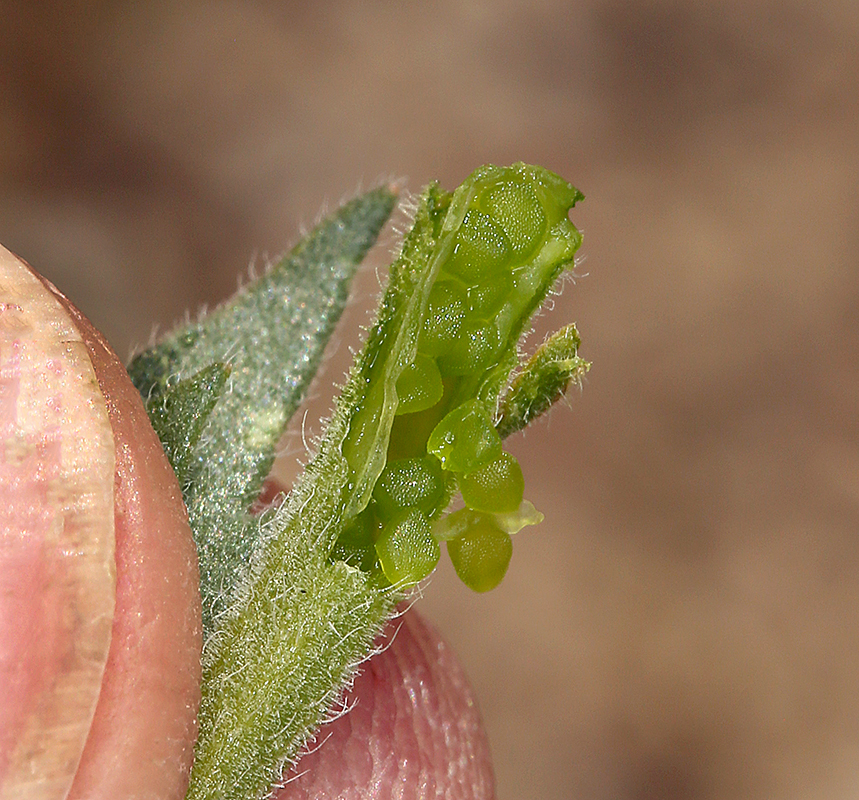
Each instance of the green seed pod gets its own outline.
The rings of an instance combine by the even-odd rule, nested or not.
[[[344,391],[346,431],[338,444],[348,470],[342,512],[346,520],[371,509],[375,525],[381,525],[373,549],[387,578],[407,585],[421,579],[424,567],[413,566],[407,549],[414,544],[416,564],[434,563],[423,525],[437,522],[457,483],[469,514],[477,514],[478,529],[485,528],[483,514],[505,535],[537,520],[539,515],[524,508],[521,470],[513,457],[505,454],[491,416],[518,360],[517,341],[532,315],[565,267],[571,264],[581,238],[566,215],[580,195],[570,184],[543,169],[517,164],[510,167],[481,167],[452,195],[430,186],[416,214],[416,223],[390,273],[390,285],[353,376]],[[445,539],[457,539],[473,527],[471,518],[456,518],[446,527]],[[349,542],[344,539],[337,544],[347,557]]]
[[[466,296],[461,286],[451,281],[439,281],[432,288],[429,295],[424,319],[418,342],[418,352],[430,356],[439,356],[451,348],[456,340],[466,312]]]
[[[498,514],[514,513],[518,509],[523,499],[524,482],[520,466],[514,456],[503,451],[496,459],[469,473],[459,476],[458,483],[464,501],[468,507],[480,511]]]
[[[493,522],[490,517],[484,517],[471,526],[464,535],[447,543],[448,554],[460,580],[475,592],[484,592],[495,588],[502,580],[507,570],[512,554],[512,541],[510,536]]]
[[[470,472],[490,462],[501,454],[502,450],[501,440],[485,408],[475,399],[462,404],[447,414],[438,424],[430,435],[427,444],[427,451],[438,458],[443,468],[453,472]]]
[[[390,284],[352,379],[344,392],[343,416],[348,416],[348,429],[339,444],[349,472],[345,517],[356,515],[366,507],[389,452],[404,452],[390,437],[398,411],[397,383],[403,371],[415,363],[416,355],[436,356],[445,387],[441,401],[419,413],[428,415],[420,429],[432,430],[435,411],[440,419],[446,411],[476,397],[491,409],[517,361],[517,343],[523,329],[564,268],[571,264],[581,238],[566,214],[581,195],[571,184],[541,168],[518,164],[507,167],[481,167],[452,195],[430,186],[416,213],[415,224],[390,272]],[[497,311],[486,320],[467,318],[465,289],[493,280],[513,283]],[[531,221],[518,227],[514,217],[518,209]],[[532,236],[539,240],[533,250],[525,257]],[[515,252],[505,232],[506,228],[517,242]],[[536,232],[526,230],[529,224],[537,225]],[[410,447],[404,454],[420,452]]]
[[[408,509],[417,508],[429,516],[433,513],[442,499],[444,491],[444,478],[439,460],[431,455],[420,458],[406,458],[388,462],[374,488],[373,497],[376,502],[377,513],[382,520],[388,520]]]
[[[429,357],[418,355],[413,363],[406,367],[397,380],[396,387],[398,402],[396,413],[398,415],[413,413],[430,408],[441,400],[443,393],[443,386],[441,374],[435,361]]]
[[[460,278],[468,285],[473,285],[488,275],[499,272],[505,268],[511,256],[511,247],[502,229],[489,215],[472,208],[466,212],[456,237],[452,255],[442,267],[445,271]]]
[[[429,521],[421,511],[414,509],[400,515],[384,526],[375,546],[381,568],[386,578],[391,584],[404,588],[414,585],[429,575],[437,564],[440,557],[439,543],[433,538]]]

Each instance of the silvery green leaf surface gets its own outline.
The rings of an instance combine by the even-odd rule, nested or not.
[[[186,461],[194,462],[194,480],[182,486],[199,553],[204,630],[210,633],[215,618],[224,610],[234,585],[247,566],[260,527],[248,511],[273,463],[276,444],[319,366],[325,346],[346,303],[351,278],[387,220],[396,200],[392,190],[381,186],[345,204],[311,231],[293,250],[258,279],[245,286],[234,298],[194,323],[174,331],[154,347],[135,356],[129,367],[130,376],[152,408],[159,408],[159,396],[170,388],[218,362],[229,366],[229,377]],[[179,452],[172,444],[164,443],[169,454]]]
[[[200,464],[194,457],[200,438],[214,408],[224,389],[229,373],[229,368],[219,361],[202,369],[195,374],[170,385],[150,398],[147,409],[151,422],[163,445],[181,487],[189,487],[196,479]]]

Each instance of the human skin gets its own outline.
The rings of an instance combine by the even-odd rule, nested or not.
[[[10,416],[25,421],[29,404],[38,402],[38,387],[52,381],[45,403],[63,410],[26,432],[37,453],[47,440],[53,453],[87,453],[71,470],[53,469],[47,455],[26,476],[27,460],[7,485],[21,488],[3,507],[7,516],[0,548],[18,550],[16,568],[3,570],[0,614],[10,635],[3,638],[0,679],[14,688],[0,694],[15,703],[0,759],[0,797],[125,797],[180,798],[191,760],[199,700],[201,629],[195,553],[179,487],[124,368],[99,334],[63,296],[3,250],[2,270],[6,321],[3,341],[10,365],[20,349],[31,357],[6,369],[21,388]],[[71,538],[62,535],[76,525],[72,511],[89,495],[108,496],[113,515],[85,528],[86,534]],[[106,654],[92,645],[83,669],[73,658],[92,637],[86,609],[98,606],[98,619],[109,622]],[[38,505],[39,518],[52,517],[51,526],[16,525],[16,514]],[[15,420],[4,429],[7,455],[15,432]],[[95,438],[100,417],[110,423],[102,438]],[[71,705],[77,711],[59,724],[57,718]],[[92,463],[112,465],[109,470],[91,468]],[[90,564],[85,571],[75,567],[83,559]],[[108,585],[100,577],[106,572],[112,577]],[[45,740],[44,755],[34,753]]]
[[[101,336],[67,299],[7,251],[0,250],[0,371],[18,336],[8,312],[30,314],[46,333],[31,344],[32,359],[15,368],[27,379],[54,371],[66,351],[80,374],[98,381],[71,378],[63,386],[63,409],[77,408],[83,429],[66,414],[50,429],[53,446],[73,453],[91,443],[94,454],[73,476],[88,475],[87,490],[113,497],[112,532],[108,514],[102,518],[102,541],[115,535],[115,553],[106,545],[92,557],[99,567],[95,586],[91,570],[63,579],[72,559],[57,556],[58,542],[41,526],[19,522],[21,508],[41,518],[62,512],[56,485],[64,476],[51,475],[50,491],[45,491],[44,465],[5,483],[6,502],[0,505],[0,732],[0,800],[17,797],[178,799],[184,796],[193,752],[200,681],[201,630],[196,556],[179,488],[125,369]],[[494,788],[489,750],[474,699],[460,666],[437,633],[410,610],[388,633],[385,650],[367,663],[345,705],[355,708],[323,728],[317,749],[304,757],[277,798],[407,796],[492,799]],[[70,600],[56,585],[101,605],[87,669],[70,672],[68,653],[81,650],[74,637],[93,628],[83,614],[69,615]],[[62,758],[34,760],[33,747],[22,749],[22,741],[50,741],[51,715],[44,708],[68,709],[77,738],[65,737]],[[3,378],[0,372],[0,423],[4,408]],[[17,408],[27,407],[27,396],[17,396]],[[9,448],[8,425],[2,429],[7,452]],[[66,499],[81,487],[66,487]]]

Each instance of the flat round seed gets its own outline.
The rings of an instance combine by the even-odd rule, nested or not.
[[[375,545],[381,568],[385,576],[393,585],[407,587],[415,584],[429,575],[437,564],[440,557],[440,547],[431,534],[430,524],[425,515],[416,509],[401,515],[385,525]]]
[[[418,341],[418,352],[430,356],[438,356],[446,352],[453,346],[459,333],[467,309],[465,291],[458,285],[450,281],[439,282],[431,289],[428,300],[426,313]]]
[[[381,474],[373,490],[373,495],[380,518],[387,521],[407,509],[417,508],[427,514],[433,513],[442,499],[444,488],[444,479],[440,463],[433,455],[417,458],[405,458],[388,462]]]
[[[502,229],[518,262],[522,260],[534,251],[544,236],[547,225],[547,219],[534,188],[528,184],[510,180],[489,190],[482,199],[482,207]]]
[[[473,318],[487,319],[498,311],[508,297],[513,287],[512,275],[506,271],[499,274],[490,276],[475,286],[469,287],[467,291],[468,315]]]
[[[501,454],[502,450],[501,440],[487,412],[478,401],[473,400],[462,404],[444,416],[430,435],[427,444],[427,451],[438,458],[443,468],[455,472],[470,472],[490,462]]]
[[[476,592],[484,592],[495,588],[502,580],[507,570],[512,554],[512,541],[510,535],[494,524],[491,518],[483,518],[469,528],[461,537],[447,542],[449,556],[458,576],[463,583]]]
[[[452,254],[443,267],[445,271],[462,279],[468,285],[473,285],[488,275],[496,272],[505,267],[511,258],[512,252],[510,244],[500,226],[495,223],[489,215],[472,208],[465,214],[456,238]]]
[[[396,414],[400,415],[421,411],[432,407],[441,400],[444,391],[441,374],[435,361],[427,356],[418,355],[413,363],[407,366],[403,371],[397,381],[396,386],[398,401]]]
[[[481,467],[458,478],[458,483],[465,504],[470,508],[480,511],[500,514],[516,512],[522,502],[524,490],[524,482],[520,466],[514,456],[503,451],[497,458]]]
[[[502,348],[503,341],[495,320],[484,321],[478,320],[463,325],[460,335],[448,352],[439,358],[438,365],[443,376],[461,376],[485,370],[493,366]]]

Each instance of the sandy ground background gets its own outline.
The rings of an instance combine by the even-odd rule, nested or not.
[[[323,206],[383,177],[404,177],[413,191],[434,177],[451,188],[480,163],[522,160],[545,164],[577,184],[588,198],[572,215],[585,234],[584,261],[536,335],[575,319],[593,367],[582,392],[513,445],[526,473],[528,495],[548,517],[540,529],[521,535],[505,584],[491,595],[473,596],[443,567],[421,604],[457,647],[474,681],[493,743],[500,799],[851,798],[859,793],[859,276],[856,257],[859,240],[859,5],[852,1],[751,0],[692,3],[673,0],[389,3],[385,2],[78,2],[0,3],[0,240],[57,282],[106,333],[121,354],[148,338],[153,320],[167,325],[188,307],[222,300],[246,266],[282,251]],[[374,270],[395,242],[390,233],[356,286],[357,299],[306,419],[311,432],[344,368],[344,354],[377,289]]]

